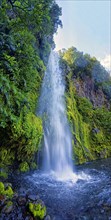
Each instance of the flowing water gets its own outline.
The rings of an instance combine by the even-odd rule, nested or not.
[[[73,172],[72,157],[71,135],[66,115],[66,110],[64,96],[65,86],[61,71],[59,67],[59,58],[58,54],[53,51],[51,51],[47,68],[44,78],[43,82],[41,95],[40,100],[39,114],[42,116],[44,124],[44,140],[43,161],[43,170],[48,172],[48,174],[51,173],[56,176],[56,177],[65,179],[74,178],[75,176]]]
[[[75,182],[70,180],[60,181],[54,178],[51,174],[47,175],[47,174],[40,171],[36,171],[33,173],[29,173],[29,175],[24,176],[20,176],[16,177],[14,174],[14,178],[11,177],[11,181],[13,180],[13,185],[15,185],[15,190],[18,190],[19,193],[25,189],[25,192],[30,194],[39,196],[44,201],[47,208],[47,213],[51,216],[51,220],[111,220],[111,158],[99,161],[96,161],[86,164],[80,166],[76,166],[76,172],[79,179]],[[19,220],[25,220],[23,219],[13,218]],[[8,218],[5,220],[11,220]]]
[[[44,125],[44,140],[43,163],[43,170],[39,171],[40,170],[28,174],[30,175],[16,177],[15,174],[11,180],[11,182],[13,178],[13,184],[19,193],[21,189],[25,189],[25,192],[40,196],[40,198],[44,201],[47,208],[47,213],[51,216],[51,220],[111,220],[111,158],[101,161],[97,161],[79,166],[76,167],[76,174],[73,170],[72,162],[71,158],[72,154],[71,149],[71,136],[65,112],[64,91],[65,87],[63,81],[60,69],[59,68],[59,60],[58,55],[52,52],[49,61],[46,73],[45,73],[40,101],[40,105],[39,114],[43,117]]]

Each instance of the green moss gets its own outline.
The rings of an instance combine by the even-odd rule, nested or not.
[[[15,124],[14,127],[13,132],[19,143],[19,147],[17,153],[17,159],[20,161],[28,161],[29,165],[30,164],[33,158],[35,153],[38,151],[39,147],[39,145],[41,141],[43,135],[42,120],[31,112],[27,111],[27,115],[26,113],[26,109],[24,107],[24,111],[22,113],[20,118],[18,122],[18,125]],[[19,139],[21,137],[22,135],[22,138],[20,142]]]
[[[2,177],[6,179],[8,176],[7,172],[3,171],[0,171],[0,177]]]
[[[3,183],[1,181],[0,184],[0,191],[1,195],[5,195],[9,198],[12,198],[14,193],[11,187],[9,185],[5,190],[5,187]]]
[[[53,34],[57,31],[57,27],[62,24],[58,17],[61,15],[61,10],[54,0],[42,1],[33,1],[33,8],[30,15],[29,10],[31,6],[29,1],[27,1],[27,8],[24,1],[23,5],[20,1],[15,0],[11,5],[11,1],[3,0],[0,4],[0,43],[2,47],[0,51],[0,72],[1,77],[0,80],[0,89],[1,94],[0,99],[0,127],[1,151],[0,156],[1,160],[0,167],[8,167],[15,163],[19,165],[22,162],[27,161],[30,167],[31,162],[34,161],[35,155],[38,151],[41,138],[43,134],[42,124],[42,120],[36,116],[36,110],[40,94],[40,90],[44,73],[46,68],[44,62],[46,63],[51,49],[51,45],[53,45]],[[11,13],[15,15],[15,6],[16,8],[16,16],[11,16]],[[22,7],[22,15],[18,12]],[[56,11],[56,14],[51,12]]]
[[[72,139],[73,149],[73,157],[76,163],[79,164],[83,163],[87,161],[94,160],[98,158],[106,158],[111,155],[111,147],[110,149],[111,141],[111,134],[110,136],[111,128],[111,112],[106,109],[98,108],[94,109],[92,105],[88,99],[86,98],[81,97],[77,96],[73,82],[71,79],[71,74],[69,73],[68,81],[69,85],[69,88],[66,94],[67,112],[68,118],[70,123],[73,140]]]
[[[37,164],[34,162],[32,162],[30,166],[31,170],[33,170],[37,169]]]
[[[46,207],[44,206],[43,208],[42,206],[39,202],[38,204],[29,203],[29,210],[33,215],[34,217],[38,217],[39,219],[43,219],[45,217],[46,213]]]
[[[12,198],[14,193],[11,187],[9,185],[8,187],[5,191],[5,195],[9,198]]]
[[[15,156],[15,152],[14,151],[10,149],[6,149],[3,147],[1,147],[0,154],[1,161],[0,164],[1,169],[3,167],[4,169],[4,167],[12,164],[14,160]]]
[[[67,94],[66,95],[67,109],[67,113],[71,128],[71,131],[73,135],[73,139],[72,141],[73,145],[73,149],[74,155],[73,155],[75,162],[80,164],[85,162],[89,160],[89,159],[91,160],[93,159],[93,155],[91,154],[90,137],[89,135],[90,131],[90,125],[83,120],[83,116],[80,113],[78,109],[78,105],[77,105],[75,88],[72,81],[71,81],[69,77],[69,90]],[[86,99],[85,102],[86,104]]]
[[[22,162],[19,167],[19,169],[21,172],[25,172],[29,171],[29,166],[27,162]]]
[[[7,207],[7,208],[13,205],[13,202],[12,201],[8,201],[6,205]]]
[[[0,183],[0,192],[3,196],[4,195],[5,187],[4,189],[4,185],[1,181]]]
[[[94,160],[100,158],[106,158],[111,156],[111,110],[110,108],[111,104],[110,100],[111,82],[111,78],[109,74],[101,65],[96,58],[91,58],[90,55],[79,52],[76,48],[72,47],[67,50],[60,53],[61,59],[61,67],[64,72],[66,76],[66,93],[67,113],[71,128],[72,136],[73,154],[73,158],[76,163],[83,163],[87,161]],[[103,107],[99,108],[92,105],[93,101],[96,106],[96,99],[100,99],[98,92],[98,88],[102,93],[104,97]],[[86,94],[87,85],[87,81],[92,82],[92,94]],[[75,84],[77,81],[77,86],[75,89]],[[82,95],[87,97],[81,97]]]

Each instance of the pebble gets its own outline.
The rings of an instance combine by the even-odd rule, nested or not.
[[[19,206],[23,206],[26,205],[26,201],[27,202],[25,197],[21,196],[19,196],[17,200]]]
[[[28,216],[24,219],[27,220],[33,220],[35,219],[31,216]]]
[[[17,219],[17,220],[21,220],[22,218],[22,213],[19,213]]]
[[[18,197],[18,193],[14,193],[13,199],[15,199],[15,201]]]
[[[12,184],[10,183],[4,183],[5,188],[8,188],[9,185],[12,189]]]
[[[13,209],[13,205],[10,205],[8,208],[6,204],[2,210],[3,213],[7,214],[11,213]]]
[[[102,208],[101,213],[104,213],[104,210]]]
[[[30,201],[35,201],[39,199],[39,196],[37,195],[35,195],[31,194],[33,195],[28,195],[28,199],[32,200]]]
[[[19,191],[19,194],[22,196],[26,196],[26,190],[25,192],[24,188],[21,187]]]
[[[3,206],[5,201],[6,201],[6,196],[2,195],[0,195],[0,206]]]

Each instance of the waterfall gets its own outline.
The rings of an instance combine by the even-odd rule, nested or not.
[[[64,98],[65,86],[64,81],[63,79],[61,70],[59,66],[59,56],[56,52],[52,51],[51,52],[47,67],[47,69],[44,76],[41,94],[39,108],[39,112],[43,119],[44,137],[43,161],[43,170],[46,172],[54,172],[56,176],[66,178],[66,177],[70,178],[73,174],[72,153],[71,139],[71,135],[66,114],[65,97]]]

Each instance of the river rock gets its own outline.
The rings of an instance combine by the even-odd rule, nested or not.
[[[0,206],[3,206],[6,200],[6,196],[4,195],[0,195]]]
[[[18,193],[14,193],[13,199],[15,199],[15,201],[18,197]]]
[[[19,206],[23,206],[26,205],[26,201],[27,203],[26,198],[27,197],[21,196],[19,196],[17,200]]]
[[[35,201],[39,199],[39,196],[38,195],[30,194],[32,195],[28,195],[28,199],[32,201]]]
[[[26,193],[25,189],[21,187],[19,190],[19,194],[22,196],[25,196],[26,194]]]
[[[48,214],[44,219],[45,220],[51,220],[51,218]]]
[[[24,219],[27,220],[33,220],[35,219],[31,216],[28,216]]]
[[[100,209],[102,210],[99,212],[104,213],[105,212],[104,209]]]
[[[22,213],[19,213],[17,219],[18,220],[22,220],[23,218]]]
[[[8,188],[10,186],[12,189],[12,184],[7,182],[8,183],[4,183],[5,188]]]
[[[8,202],[4,207],[2,210],[3,213],[8,214],[12,212],[13,210],[13,203],[8,204],[10,203]]]

